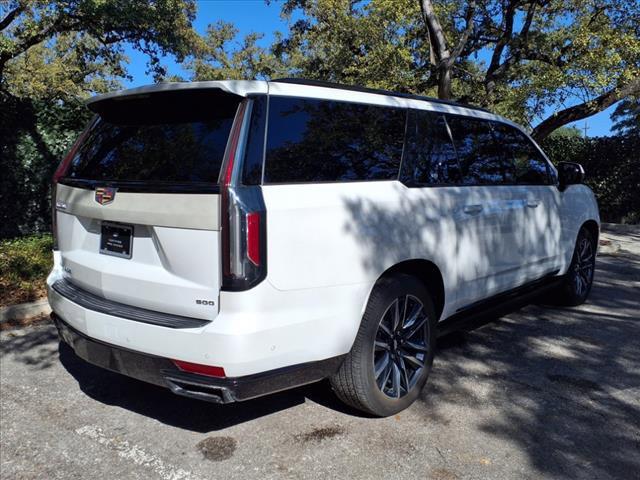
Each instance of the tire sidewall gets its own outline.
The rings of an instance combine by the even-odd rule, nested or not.
[[[572,304],[578,305],[585,302],[589,295],[592,287],[595,274],[595,263],[596,249],[595,240],[590,231],[583,227],[579,231],[576,241],[571,263],[568,272],[566,286],[566,292],[569,302]],[[576,291],[575,282],[575,267],[579,260],[579,247],[581,240],[586,238],[591,243],[594,259],[593,271],[589,282],[583,294],[579,295]]]
[[[373,293],[363,316],[363,344],[361,361],[363,376],[362,380],[369,395],[369,402],[375,413],[384,416],[392,415],[408,407],[418,398],[428,378],[434,357],[436,342],[436,321],[433,303],[427,289],[414,277],[402,274],[391,276],[388,281],[376,286],[379,290]],[[374,359],[374,342],[382,316],[391,303],[397,298],[408,294],[417,297],[422,303],[428,317],[429,351],[425,360],[425,368],[420,377],[409,393],[398,399],[393,399],[384,394],[378,387],[374,375],[373,363]]]

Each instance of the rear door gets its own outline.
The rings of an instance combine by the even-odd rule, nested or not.
[[[75,286],[106,299],[137,307],[196,318],[212,320],[217,314],[221,276],[220,263],[219,175],[228,138],[241,97],[213,89],[185,90],[110,98],[90,105],[97,115],[56,188],[56,231],[66,280]]]

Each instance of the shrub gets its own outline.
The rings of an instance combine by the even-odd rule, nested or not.
[[[541,146],[555,164],[561,161],[569,161],[581,163],[585,169],[586,174],[585,181],[593,190],[598,199],[602,221],[616,223],[640,223],[640,156],[640,136],[634,135],[588,138],[564,137],[550,137],[543,141]]]
[[[46,292],[45,279],[52,267],[52,237],[49,233],[8,240],[0,240],[0,305],[4,305],[32,301],[44,296]]]

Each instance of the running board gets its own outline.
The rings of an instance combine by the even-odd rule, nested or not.
[[[438,323],[438,337],[460,330],[471,330],[480,326],[490,320],[504,315],[516,309],[526,306],[531,300],[556,287],[562,282],[563,278],[557,276],[558,271],[554,271],[537,280],[469,305],[460,309],[452,316]]]

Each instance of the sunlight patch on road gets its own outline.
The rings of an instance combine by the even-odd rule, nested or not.
[[[100,427],[90,425],[86,425],[75,430],[75,433],[89,438],[104,446],[116,452],[118,456],[135,464],[152,469],[158,476],[164,480],[198,479],[190,472],[166,463],[155,455],[147,452],[138,446],[125,440],[120,440],[106,436]]]

